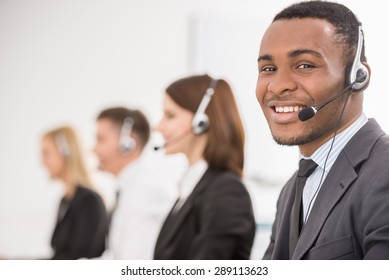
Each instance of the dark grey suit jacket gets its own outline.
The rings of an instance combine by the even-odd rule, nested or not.
[[[208,169],[191,194],[177,213],[170,212],[160,232],[155,249],[154,259],[249,259],[255,233],[255,223],[251,201],[249,194],[238,176],[228,171],[219,171]]]
[[[319,192],[308,219],[302,231],[292,259],[389,259],[389,136],[384,133],[374,119],[370,119],[352,138],[339,155],[325,180]],[[277,205],[277,213],[273,225],[270,244],[263,258],[268,259],[288,259],[289,222],[294,190],[293,186],[296,175],[295,173],[282,190]]]

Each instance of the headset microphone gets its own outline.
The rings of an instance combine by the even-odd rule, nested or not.
[[[157,151],[163,149],[172,144],[178,142],[184,138],[192,132],[191,129],[190,129],[181,134],[176,137],[172,138],[171,140],[167,141],[162,145],[158,146],[154,146],[154,151]]]
[[[158,146],[154,146],[154,151],[157,151],[165,148],[167,144],[166,142],[165,144]]]
[[[160,146],[154,146],[154,151],[157,151],[164,148],[165,146],[166,145],[162,145]]]
[[[363,82],[366,78],[367,76],[366,72],[361,71],[361,72],[355,81],[346,87],[336,95],[327,101],[321,104],[322,105],[307,107],[303,108],[298,114],[298,118],[302,121],[306,121],[314,117],[317,112],[327,105],[332,102],[346,92],[356,84],[359,83]]]
[[[356,91],[360,91],[368,84],[369,78],[369,73],[366,67],[361,60],[362,51],[363,47],[364,37],[362,26],[363,25],[359,25],[358,30],[358,41],[357,48],[355,56],[353,63],[350,68],[349,73],[347,70],[346,80],[348,84],[343,90],[333,97],[327,101],[320,105],[316,106],[307,107],[301,110],[298,115],[300,121],[306,121],[312,118],[317,112],[349,90]]]

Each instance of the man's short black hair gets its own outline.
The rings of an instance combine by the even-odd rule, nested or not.
[[[344,45],[345,52],[344,53],[346,63],[352,63],[355,55],[359,34],[358,30],[360,23],[352,11],[343,5],[338,3],[322,1],[304,1],[291,5],[283,10],[274,17],[273,22],[280,20],[285,20],[299,18],[313,18],[326,20],[334,26],[335,30],[335,35],[337,35],[336,41]],[[364,43],[361,58],[362,61],[366,61]]]

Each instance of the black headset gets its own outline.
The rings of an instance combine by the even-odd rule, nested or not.
[[[126,117],[123,122],[120,132],[119,145],[120,150],[123,155],[126,155],[132,152],[136,147],[136,143],[135,139],[131,136],[133,129],[134,123],[134,119],[131,117]]]
[[[199,135],[202,134],[208,130],[209,126],[209,119],[205,112],[215,92],[217,86],[218,80],[212,79],[210,84],[206,90],[204,95],[195,114],[193,118],[192,125],[192,131],[195,135]]]
[[[351,86],[352,91],[360,91],[368,84],[369,80],[369,72],[366,66],[362,63],[361,59],[364,40],[364,35],[362,25],[360,24],[358,28],[358,41],[357,48],[354,60],[349,73],[348,77],[346,77],[346,82],[347,80],[348,85],[355,83]],[[363,76],[365,76],[363,78],[359,78]],[[358,82],[354,82],[358,80]]]

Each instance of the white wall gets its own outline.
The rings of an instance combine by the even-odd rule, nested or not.
[[[188,0],[100,1],[88,0],[56,1],[45,0],[27,1],[0,0],[0,229],[0,255],[23,256],[35,256],[46,255],[50,252],[49,242],[61,189],[50,181],[40,162],[39,145],[40,137],[45,130],[64,123],[76,126],[88,151],[92,147],[94,140],[94,119],[100,110],[110,105],[124,105],[143,109],[154,125],[160,117],[163,90],[171,81],[182,76],[206,71],[217,77],[222,77],[230,81],[235,91],[245,126],[247,139],[246,174],[249,187],[253,195],[258,221],[264,225],[272,221],[277,194],[281,185],[296,167],[296,149],[278,146],[273,143],[265,121],[255,98],[255,87],[257,71],[256,61],[259,42],[262,34],[274,15],[283,7],[294,1],[222,0]],[[349,6],[358,16],[364,25],[368,59],[373,71],[370,86],[365,95],[365,111],[369,117],[375,117],[381,124],[384,130],[389,131],[389,123],[385,115],[387,96],[381,89],[385,89],[386,67],[389,63],[383,37],[386,33],[381,24],[385,16],[384,1],[340,1]],[[268,229],[257,241],[254,257],[259,257],[266,245]],[[109,180],[101,174],[96,174],[96,179],[109,198]],[[90,152],[91,165],[96,162]]]

